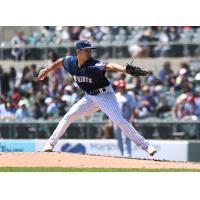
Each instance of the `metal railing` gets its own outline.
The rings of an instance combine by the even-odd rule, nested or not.
[[[28,138],[48,138],[53,132],[59,122],[59,121],[37,120],[28,120],[26,121],[0,121],[0,138],[10,138],[8,139],[21,138],[25,139]],[[100,137],[101,135],[101,125],[105,123],[105,121],[77,121],[73,123],[72,123],[68,129],[67,132],[67,137],[70,138],[93,138]]]
[[[115,58],[122,57],[126,58],[131,56],[128,49],[129,45],[133,44],[149,46],[153,47],[159,44],[160,45],[167,46],[172,46],[173,48],[172,47],[173,52],[171,52],[171,57],[194,56],[199,56],[195,54],[198,54],[200,51],[200,40],[199,42],[195,42],[191,41],[189,42],[179,41],[163,43],[161,44],[157,42],[142,42],[140,43],[135,41],[131,42],[132,41],[118,42],[110,42],[106,41],[102,43],[94,43],[94,44],[97,48],[97,49],[94,53],[96,57],[104,57]],[[38,60],[47,59],[48,57],[48,51],[52,49],[54,49],[59,55],[60,56],[66,56],[66,54],[71,54],[75,53],[74,44],[72,43],[66,43],[68,44],[58,45],[27,45],[23,47],[24,51],[22,52],[24,53],[23,57],[28,59],[29,60]],[[16,47],[14,47],[10,45],[6,45],[8,46],[0,47],[0,58],[1,60],[10,59],[12,58],[11,54],[11,50]]]
[[[196,134],[196,139],[200,139],[200,120],[185,120],[163,119],[141,119],[139,120],[135,120],[134,125],[141,133],[144,137],[149,138],[173,139],[176,138],[185,138],[187,139]],[[34,120],[28,121],[0,121],[0,138],[7,139],[7,138],[12,139],[19,138],[23,139],[32,138],[30,139],[39,138],[48,138],[56,127],[59,121]],[[64,137],[71,138],[101,138],[102,125],[106,124],[108,120],[99,121],[95,120],[95,121],[80,120],[75,122],[71,124],[67,131],[68,134]]]

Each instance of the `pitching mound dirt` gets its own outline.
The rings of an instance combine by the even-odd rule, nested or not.
[[[49,153],[40,152],[28,153],[17,153],[11,152],[13,153],[0,153],[0,166],[3,167],[7,166],[12,167],[16,166],[31,167],[56,167],[91,168],[158,168],[162,169],[167,168],[183,168],[188,169],[190,168],[195,169],[200,169],[200,163],[182,162],[159,161],[128,158],[121,158],[105,156],[81,155],[82,154],[64,153],[55,152]]]

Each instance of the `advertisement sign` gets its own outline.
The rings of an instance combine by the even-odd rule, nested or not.
[[[33,140],[11,140],[7,139],[9,140],[0,140],[0,152],[34,152],[35,150],[35,141]]]
[[[58,142],[54,149],[55,151],[64,152],[78,153],[87,154],[101,155],[114,156],[121,156],[119,150],[116,140],[112,139],[106,139],[108,140],[100,139],[87,140],[81,139],[82,140],[70,139],[63,139],[58,141]],[[132,157],[135,158],[153,159],[164,160],[184,161],[188,161],[189,143],[188,141],[161,140],[150,140],[150,144],[156,147],[158,151],[155,156],[151,157],[144,151],[132,143]],[[48,140],[41,140],[38,139],[34,140],[0,140],[0,152],[27,152],[42,151],[47,141]]]
[[[188,141],[183,141],[165,140],[150,140],[150,144],[156,147],[157,148],[157,152],[153,157],[149,156],[149,155],[134,144],[132,142],[132,156],[135,158],[139,158],[154,159],[163,160],[182,161],[187,161],[188,159]]]
[[[120,156],[120,153],[117,145],[117,141],[112,139],[104,140],[76,140],[68,139],[70,140],[62,139],[64,140],[59,140],[54,150],[57,151],[64,152],[68,152],[88,154],[103,155],[116,156]],[[132,157],[136,158],[153,159],[166,160],[183,161],[187,161],[188,157],[188,141],[183,141],[163,140],[150,140],[150,144],[154,145],[157,148],[158,152],[153,157],[149,156],[146,152],[142,150],[134,144],[132,142]],[[42,151],[44,146],[47,141],[48,140],[36,140],[36,144],[35,145],[36,151]]]
[[[119,156],[120,154],[117,144],[116,140],[100,140],[96,139],[92,140],[87,140],[79,139],[81,140],[72,139],[68,139],[70,140],[62,139],[64,140],[59,140],[54,150],[56,151],[65,152],[89,154],[104,155]],[[47,140],[35,140],[37,141],[35,144],[36,151],[42,151],[45,144],[46,144]]]

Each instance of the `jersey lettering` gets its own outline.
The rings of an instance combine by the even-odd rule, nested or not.
[[[92,79],[84,76],[76,76],[74,75],[73,77],[76,82],[80,82],[80,83],[84,82],[88,83],[92,83]]]

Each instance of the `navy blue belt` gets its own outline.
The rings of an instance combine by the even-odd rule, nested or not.
[[[100,93],[101,92],[105,92],[106,90],[106,88],[102,88],[100,89],[88,92],[87,93],[87,94],[92,95],[96,95]]]

